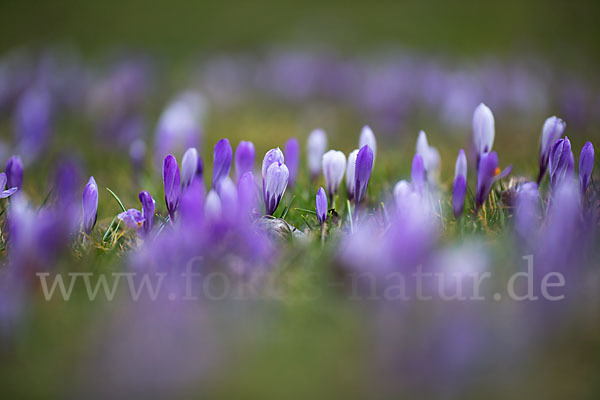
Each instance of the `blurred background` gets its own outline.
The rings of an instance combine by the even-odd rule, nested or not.
[[[242,138],[255,142],[257,158],[295,135],[303,147],[310,130],[321,126],[329,135],[329,146],[348,153],[356,147],[362,125],[371,125],[380,145],[374,178],[378,188],[389,192],[397,180],[408,177],[417,134],[423,128],[442,157],[441,187],[449,186],[458,149],[469,147],[473,109],[482,101],[489,105],[496,117],[496,146],[502,165],[515,164],[515,174],[535,178],[538,159],[538,142],[544,120],[554,114],[566,120],[575,155],[588,140],[600,145],[600,1],[373,1],[144,1],[90,0],[22,1],[3,0],[0,4],[0,164],[12,154],[21,154],[26,165],[24,189],[34,202],[42,203],[51,190],[53,179],[66,163],[78,166],[78,197],[87,177],[93,174],[101,187],[112,187],[128,207],[137,205],[137,193],[143,188],[156,195],[158,212],[165,215],[159,171],[166,150],[181,158],[185,145],[178,143],[165,144],[157,137],[163,125],[168,125],[170,106],[185,104],[193,108],[195,139],[205,162],[205,182],[210,183],[213,144],[224,136],[235,146]],[[395,338],[408,334],[426,355],[429,343],[439,339],[437,322],[421,326],[430,342],[422,343],[404,329],[407,320],[387,320],[395,310],[356,306],[330,292],[317,302],[273,303],[240,306],[228,304],[208,311],[201,305],[182,319],[169,320],[179,309],[143,310],[144,305],[90,305],[81,293],[80,301],[39,303],[17,335],[2,343],[1,375],[9,393],[58,398],[75,393],[137,393],[201,393],[214,397],[297,398],[335,396],[363,398],[379,389],[377,377],[396,383],[395,369],[373,369],[373,355],[393,357]],[[504,355],[507,368],[515,371],[488,377],[480,364],[467,366],[448,353],[448,364],[441,365],[442,387],[456,389],[463,371],[471,372],[486,395],[504,399],[525,391],[532,397],[558,397],[575,392],[591,398],[600,391],[590,371],[599,371],[597,322],[568,327],[566,335],[548,340],[547,347],[532,353],[520,342]],[[287,254],[289,265],[302,265],[320,281],[329,277],[317,252],[308,257],[299,250]],[[113,198],[101,191],[99,225],[105,228],[119,209]],[[502,326],[502,310],[488,318],[498,324],[485,347],[489,353],[511,335]],[[422,375],[401,374],[400,385],[410,393],[427,387],[428,365]],[[102,258],[81,260],[110,271],[124,261],[113,253]],[[461,309],[466,326],[479,326],[479,315]],[[437,311],[423,310],[414,320],[439,321]],[[307,276],[295,273],[291,291],[306,284]],[[313,193],[299,194],[298,205],[311,204]],[[155,314],[164,329],[151,338],[148,332],[156,330]],[[573,337],[582,345],[573,350]],[[507,361],[518,352],[526,356]],[[564,370],[581,371],[563,376]]]

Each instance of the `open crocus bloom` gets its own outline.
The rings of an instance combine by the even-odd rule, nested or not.
[[[126,211],[119,214],[118,215],[119,220],[123,221],[128,228],[132,229],[138,229],[142,227],[145,220],[144,216],[142,214],[139,210],[135,209],[130,209]]]
[[[4,172],[0,173],[0,198],[6,198],[10,196],[15,193],[18,189],[17,187],[12,187],[6,190],[4,190],[7,182],[7,178],[6,174]]]

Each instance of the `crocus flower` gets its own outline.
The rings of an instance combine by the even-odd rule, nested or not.
[[[147,233],[152,230],[154,214],[155,206],[155,201],[150,194],[146,191],[139,192],[139,199],[142,205],[142,214],[144,218],[143,225],[144,232]]]
[[[316,210],[317,218],[320,225],[326,222],[328,209],[327,196],[324,189],[320,187],[317,193],[316,198]]]
[[[7,162],[5,170],[7,178],[7,183],[9,188],[16,187],[21,190],[23,183],[23,165],[20,156],[11,156]]]
[[[307,143],[307,157],[309,172],[314,180],[319,174],[321,169],[321,165],[322,157],[326,150],[327,144],[327,137],[325,132],[321,129],[316,129],[311,132],[308,138]]]
[[[354,199],[356,204],[359,204],[365,196],[371,173],[373,165],[373,152],[369,146],[365,145],[359,151],[357,155],[355,169],[354,192]]]
[[[356,165],[356,161],[359,150],[355,148],[348,156],[345,179],[346,181],[346,186],[349,200],[352,201],[354,196],[355,172]]]
[[[145,219],[142,213],[138,210],[133,208],[118,214],[118,219],[124,222],[128,228],[136,230],[142,227]]]
[[[549,171],[551,187],[554,189],[566,179],[572,176],[574,168],[574,159],[569,139],[565,135],[565,138],[557,140],[552,147],[549,156]]]
[[[254,175],[252,171],[248,171],[241,177],[238,183],[237,189],[238,193],[238,199],[240,212],[248,214],[252,209],[256,207],[257,201],[257,190],[256,183]]]
[[[489,153],[492,149],[495,133],[495,125],[493,113],[484,103],[480,103],[475,110],[473,116],[473,142],[477,156],[477,161],[478,163],[483,154]]]
[[[327,190],[331,200],[336,193],[343,178],[346,167],[346,158],[343,152],[334,150],[330,150],[323,155],[322,162],[323,173],[324,173]]]
[[[285,160],[290,174],[289,181],[289,185],[292,186],[295,184],[296,179],[299,166],[300,150],[299,141],[295,138],[290,138],[286,143],[284,150]]]
[[[424,131],[420,131],[417,141],[416,148],[416,153],[422,157],[423,162],[427,180],[432,183],[435,183],[439,174],[440,164],[440,156],[438,151],[435,147],[429,146],[426,134]]]
[[[413,190],[417,193],[421,195],[424,193],[426,182],[425,170],[424,163],[423,159],[421,155],[417,153],[413,158],[411,170],[411,175]]]
[[[265,178],[263,182],[263,190],[265,207],[267,215],[272,215],[276,210],[288,184],[289,172],[287,166],[280,162],[274,162],[268,167]]]
[[[0,199],[9,197],[10,196],[15,193],[18,189],[19,188],[14,187],[4,190],[6,185],[7,179],[7,175],[3,172],[1,173],[0,174]]]
[[[268,151],[265,155],[263,161],[261,170],[263,181],[266,179],[267,170],[273,163],[278,162],[284,164],[284,156],[279,148],[275,148]]]
[[[243,174],[253,170],[255,157],[255,149],[253,143],[248,141],[241,141],[236,148],[235,157],[236,181],[239,181]]]
[[[232,159],[232,149],[228,139],[222,139],[218,141],[214,148],[213,159],[213,188],[217,187],[220,180],[229,175]]]
[[[167,209],[172,222],[174,220],[175,212],[179,204],[181,191],[180,184],[180,172],[175,157],[172,155],[167,155],[164,160],[163,167],[163,179],[165,198]]]
[[[191,147],[185,153],[182,159],[181,172],[181,184],[182,188],[187,188],[192,182],[196,176],[198,167],[198,161],[199,159],[197,151],[195,148]]]
[[[537,181],[538,185],[541,181],[547,169],[549,160],[550,152],[553,145],[562,135],[567,124],[561,119],[555,116],[553,116],[546,119],[543,126],[540,146],[539,163],[539,173]]]
[[[507,167],[503,172],[499,167],[498,157],[496,152],[489,153],[484,153],[481,157],[479,164],[477,180],[476,201],[476,206],[478,210],[481,207],[488,197],[492,187],[493,183],[509,174],[512,168],[511,166]]]
[[[220,197],[214,189],[211,189],[207,195],[205,200],[204,207],[204,212],[206,216],[209,220],[216,220],[220,218],[222,214],[222,207]]]
[[[538,185],[534,182],[526,182],[520,186],[517,192],[516,205],[514,213],[515,217],[515,228],[520,240],[527,244],[534,243],[539,227],[539,196]]]
[[[591,142],[587,142],[583,147],[581,153],[579,161],[579,169],[580,185],[582,196],[584,196],[587,190],[593,170],[594,164],[595,155],[594,148]]]
[[[98,188],[95,180],[92,175],[89,180],[84,189],[82,197],[83,223],[83,227],[85,232],[89,235],[95,224],[97,219],[98,199]]]
[[[405,199],[412,193],[413,193],[409,183],[405,180],[401,180],[395,184],[393,192],[395,202],[398,207],[405,204]]]
[[[462,214],[464,207],[465,198],[467,186],[467,161],[465,153],[463,149],[460,149],[457,159],[455,167],[455,176],[453,186],[453,199],[452,197],[453,210],[455,217],[458,218]]]
[[[361,148],[365,145],[369,146],[373,152],[373,157],[375,161],[377,150],[376,140],[373,132],[370,127],[365,125],[362,129],[359,140],[359,148]]]

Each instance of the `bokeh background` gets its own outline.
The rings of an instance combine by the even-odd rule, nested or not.
[[[162,194],[152,139],[162,111],[177,94],[190,88],[199,91],[206,101],[201,152],[206,164],[206,184],[211,176],[212,147],[219,138],[228,137],[234,146],[243,138],[254,141],[259,156],[295,135],[303,146],[310,130],[322,126],[329,134],[330,146],[348,153],[356,147],[361,126],[371,124],[380,145],[374,180],[385,191],[399,179],[408,177],[417,134],[423,128],[442,155],[441,185],[449,186],[458,149],[468,146],[473,108],[482,101],[491,106],[496,118],[496,147],[503,165],[513,163],[515,174],[535,178],[539,137],[544,119],[552,114],[564,117],[576,154],[586,140],[600,145],[600,3],[596,1],[338,1],[94,1],[5,1],[0,2],[0,70],[29,81],[45,71],[58,78],[59,91],[75,87],[71,104],[62,105],[52,122],[52,136],[39,156],[26,167],[25,191],[38,203],[47,196],[54,171],[65,159],[79,164],[85,176],[93,174],[101,187],[115,188],[126,205],[134,206],[140,188]],[[173,330],[160,331],[167,349],[153,339],[142,343],[134,356],[114,344],[121,342],[120,327],[126,327],[125,343],[134,343],[136,337],[146,338],[149,321],[135,319],[136,309],[121,309],[118,304],[92,305],[86,301],[39,303],[20,334],[3,344],[0,371],[7,393],[60,398],[66,394],[111,391],[104,384],[105,375],[114,390],[138,388],[144,394],[158,381],[160,389],[207,394],[213,397],[331,397],[363,398],[378,389],[371,371],[372,354],[387,354],[384,339],[375,347],[366,337],[403,332],[403,324],[379,333],[381,310],[374,313],[370,306],[349,304],[332,292],[317,302],[261,303],[259,313],[230,304],[199,314],[213,324],[207,329],[184,329],[204,323],[194,319]],[[600,388],[583,384],[595,379],[591,371],[598,371],[599,342],[590,339],[598,324],[568,327],[568,334],[548,344],[556,353],[531,354],[515,363],[529,365],[522,376],[482,376],[478,382],[487,396],[508,397],[529,390],[529,397],[561,396],[574,392],[593,398]],[[0,114],[1,162],[15,151],[14,100],[4,101]],[[290,253],[286,268],[302,265],[322,280],[320,253]],[[99,225],[106,227],[118,209],[113,198],[101,192]],[[129,156],[136,138],[145,143],[144,168],[137,172]],[[189,367],[203,377],[196,382],[166,370],[179,372],[192,355],[199,359]],[[117,90],[105,99],[93,87],[115,81]],[[301,290],[307,276],[295,274],[288,290]],[[104,261],[82,258],[110,271],[121,259]],[[111,102],[129,107],[125,116],[111,109]],[[138,122],[130,137],[121,120]],[[228,351],[213,346],[216,335]],[[399,380],[411,390],[411,376]],[[569,344],[583,337],[578,348]],[[564,370],[581,372],[563,375]],[[308,194],[299,203],[310,201]]]

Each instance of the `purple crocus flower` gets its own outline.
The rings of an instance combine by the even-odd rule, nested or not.
[[[142,205],[142,214],[144,218],[143,225],[144,232],[147,233],[152,230],[153,222],[155,207],[155,201],[150,194],[146,191],[139,192],[139,199]]]
[[[274,162],[268,167],[265,178],[263,182],[263,190],[265,207],[267,215],[273,215],[278,206],[281,199],[282,198],[288,183],[289,171],[286,165],[280,162]]]
[[[23,183],[23,165],[20,156],[11,156],[7,162],[5,170],[7,178],[7,183],[9,188],[16,187],[21,190]]]
[[[327,196],[324,189],[320,187],[316,196],[316,210],[317,218],[320,224],[326,223],[328,206],[327,200]]]
[[[425,170],[424,163],[423,159],[421,155],[417,153],[413,158],[411,170],[411,175],[413,190],[420,195],[424,193],[426,182]]]
[[[165,200],[168,212],[171,219],[173,221],[175,216],[175,212],[179,204],[181,191],[180,182],[180,172],[175,157],[172,155],[167,155],[164,160],[163,167],[163,182],[164,186]]]
[[[355,173],[356,165],[356,161],[359,150],[355,148],[348,156],[346,167],[346,176],[345,176],[348,199],[352,202],[354,195]]]
[[[187,149],[182,159],[181,170],[181,185],[183,189],[187,188],[197,176],[198,163],[199,157],[196,149],[192,147],[192,148]]]
[[[136,230],[142,227],[145,220],[143,213],[136,209],[130,209],[121,213],[117,216],[119,220],[123,221],[128,228]]]
[[[7,179],[7,175],[3,172],[1,173],[0,174],[0,199],[9,197],[10,196],[15,193],[18,189],[19,188],[14,187],[4,190],[6,185]]]
[[[235,159],[236,181],[240,182],[239,181],[243,174],[253,170],[255,157],[255,149],[253,143],[249,141],[241,141],[236,149],[235,155]]]
[[[300,150],[299,141],[295,138],[290,138],[286,143],[284,149],[284,153],[286,164],[288,168],[290,174],[289,181],[289,186],[293,186],[295,183],[299,166]]]
[[[547,169],[549,160],[550,152],[553,145],[562,135],[567,124],[561,119],[555,116],[547,118],[543,126],[540,146],[539,163],[539,173],[537,181],[538,185],[541,181]]]
[[[346,158],[343,152],[334,150],[330,150],[322,156],[322,166],[327,189],[331,200],[336,193],[343,178],[346,167]]]
[[[89,235],[95,224],[97,219],[98,201],[98,188],[95,180],[92,175],[89,180],[84,189],[82,197],[83,223],[83,227],[85,232]]]
[[[549,156],[549,171],[551,187],[554,189],[560,185],[564,180],[569,178],[572,176],[574,168],[574,159],[569,139],[565,135],[565,138],[557,140],[552,147]]]
[[[263,161],[261,170],[263,181],[266,177],[267,171],[270,166],[275,162],[284,163],[284,156],[279,148],[275,148],[268,151],[265,155]]]
[[[465,153],[463,149],[460,149],[455,166],[455,176],[453,186],[453,198],[452,196],[453,211],[456,218],[457,218],[462,214],[464,207],[467,184],[467,161]]]
[[[476,208],[479,209],[487,199],[491,190],[493,183],[509,174],[512,169],[512,166],[507,167],[503,172],[499,167],[498,157],[496,152],[492,152],[490,153],[485,153],[481,156],[479,164],[477,180],[476,201]]]
[[[214,148],[213,159],[213,180],[212,184],[214,188],[218,187],[219,181],[228,175],[230,170],[232,159],[232,149],[228,139],[225,138],[218,141]]]
[[[593,146],[591,142],[587,142],[583,147],[580,155],[579,164],[579,169],[580,185],[582,196],[585,196],[591,177],[594,165],[595,154]]]
[[[358,152],[356,160],[355,174],[354,193],[354,199],[356,204],[359,204],[363,199],[366,193],[367,188],[372,170],[373,166],[373,153],[371,149],[368,145],[364,145]]]
[[[539,194],[538,185],[534,182],[527,182],[520,186],[517,192],[516,205],[514,213],[515,217],[515,228],[520,240],[527,244],[534,243],[539,227],[540,216],[539,207]]]
[[[240,212],[248,214],[252,209],[256,207],[257,203],[257,188],[255,179],[254,175],[252,171],[249,171],[243,174],[238,183],[237,192],[238,190],[238,199]]]
[[[475,110],[473,116],[473,142],[477,156],[477,161],[479,166],[479,161],[483,154],[488,153],[492,150],[495,134],[495,123],[493,113],[484,103],[480,103]]]

